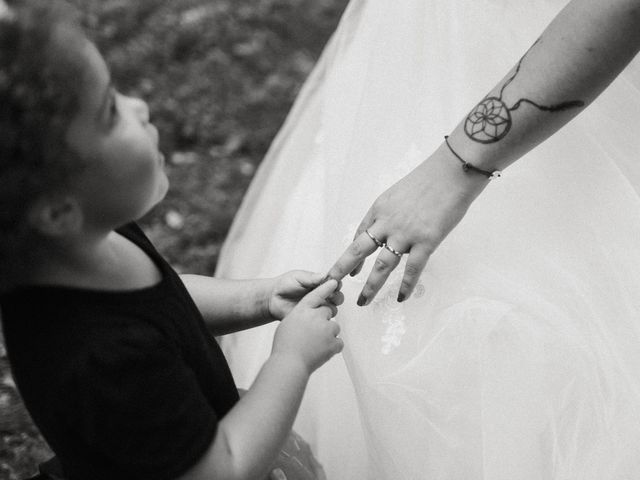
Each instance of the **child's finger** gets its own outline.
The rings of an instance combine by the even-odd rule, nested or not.
[[[325,273],[317,273],[305,271],[298,271],[296,280],[305,288],[309,289],[314,288],[326,281],[328,277]]]
[[[338,284],[336,280],[331,279],[323,283],[307,294],[304,298],[305,303],[311,307],[318,307],[326,303],[327,299],[334,293],[336,289]]]
[[[338,323],[334,321],[330,321],[331,332],[334,337],[336,337],[339,335],[340,331],[340,327]]]
[[[333,304],[337,306],[342,305],[344,302],[344,298],[345,298],[343,293],[339,291],[336,291],[335,293],[330,296],[328,300]]]
[[[317,310],[323,318],[325,318],[328,320],[334,317],[337,313],[337,307],[333,306],[332,304],[326,303],[316,308],[318,309]]]

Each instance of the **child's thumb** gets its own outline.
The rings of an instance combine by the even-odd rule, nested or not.
[[[307,294],[305,298],[311,307],[316,307],[321,305],[325,303],[328,297],[332,295],[335,291],[339,283],[334,279],[330,279],[323,283]]]
[[[313,288],[319,285],[328,279],[328,276],[324,273],[316,273],[304,271],[300,271],[298,278],[299,283],[306,288]]]

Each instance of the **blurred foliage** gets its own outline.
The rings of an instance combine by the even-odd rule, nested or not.
[[[251,177],[287,113],[299,89],[336,24],[347,0],[144,0],[72,0],[84,12],[85,24],[110,65],[114,81],[121,91],[144,98],[149,102],[152,118],[161,133],[161,149],[166,153],[172,187],[165,201],[143,223],[158,247],[180,271],[213,274],[220,247]]]
[[[162,150],[166,156],[171,188],[164,202],[142,220],[143,226],[159,249],[179,271],[206,274],[213,274],[220,249],[244,193],[255,171],[286,115],[300,87],[336,25],[348,0],[70,0],[80,10],[84,25],[110,65],[114,82],[123,93],[139,96],[149,103],[153,122],[160,130]],[[0,480],[13,480],[28,477],[50,453],[22,406],[7,368],[6,354],[0,341]]]

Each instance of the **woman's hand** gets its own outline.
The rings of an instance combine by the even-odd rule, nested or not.
[[[328,277],[324,274],[298,270],[294,270],[279,276],[273,279],[271,289],[268,298],[268,310],[270,317],[281,321],[298,303],[305,295],[323,283]],[[344,300],[344,295],[340,292],[341,284],[339,284],[337,291],[328,298],[328,302],[334,311],[337,306],[342,304]]]
[[[374,266],[358,299],[358,305],[362,306],[370,303],[402,258],[391,250],[409,255],[397,301],[402,301],[410,296],[430,256],[442,241],[459,222],[472,202],[488,183],[487,177],[472,171],[463,171],[460,162],[445,146],[441,146],[437,151],[410,173],[379,196],[365,216],[357,230],[353,242],[329,271],[329,276],[338,280],[350,273],[355,276],[362,267],[364,259],[384,244],[378,255]]]

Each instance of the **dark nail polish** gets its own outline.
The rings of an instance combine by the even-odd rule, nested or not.
[[[404,301],[406,297],[405,296],[403,293],[399,293],[397,299],[398,302],[400,303]]]
[[[362,294],[360,294],[359,298],[358,296],[357,305],[359,306],[363,306],[366,304],[367,300],[367,298]]]

